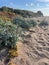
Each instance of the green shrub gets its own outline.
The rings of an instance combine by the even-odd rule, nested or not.
[[[0,20],[0,49],[4,47],[11,48],[15,47],[16,43],[18,39],[18,35],[17,37],[18,33],[18,32],[17,28],[18,30],[17,26],[12,23],[11,22],[11,21],[6,22],[2,20]]]
[[[13,23],[20,26],[21,28],[28,29],[30,28],[30,26],[29,22],[22,18],[15,18],[13,21]]]
[[[49,25],[48,21],[42,20],[44,21],[40,22],[39,26],[45,26]]]
[[[38,23],[34,20],[30,20],[30,23],[32,27],[36,26],[37,24]]]

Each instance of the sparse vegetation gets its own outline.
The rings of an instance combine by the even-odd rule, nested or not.
[[[33,20],[30,20],[30,23],[32,27],[36,26],[37,25],[37,21]]]
[[[37,22],[34,20],[28,20],[30,21],[23,19],[25,18],[15,18],[13,21],[13,23],[20,26],[21,28],[29,30],[29,28],[33,27],[37,25]]]
[[[44,15],[43,14],[41,11],[40,11],[38,11],[37,14],[39,17]]]
[[[40,22],[39,26],[45,26],[49,25],[48,21],[42,20],[44,21]]]
[[[22,18],[15,18],[13,21],[13,23],[20,26],[21,28],[28,29],[30,28],[30,26],[29,22]]]
[[[5,6],[0,8],[0,12],[4,12],[3,13],[6,17],[8,14],[8,18],[9,16],[11,17],[15,16],[14,17],[17,15],[20,15],[25,18],[38,17],[44,16],[42,15],[44,14],[40,11],[39,11],[36,13],[35,13],[31,11],[23,10],[17,9],[13,9]],[[6,14],[7,14],[7,15],[6,16]]]

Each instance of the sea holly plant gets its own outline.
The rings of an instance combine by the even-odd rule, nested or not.
[[[5,47],[10,48],[14,48],[18,39],[19,32],[18,34],[19,31],[18,28],[18,24],[17,26],[10,21],[5,22],[5,21],[0,20],[0,49]]]

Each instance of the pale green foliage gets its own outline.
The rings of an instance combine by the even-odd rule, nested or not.
[[[45,26],[49,25],[49,22],[44,20],[40,22],[39,26]]]
[[[31,28],[30,27],[29,21],[28,23],[25,19],[21,18],[15,18],[13,21],[13,23],[20,26],[22,28],[27,29]]]
[[[2,20],[0,20],[0,48],[5,47],[6,47],[10,48],[8,47],[13,48],[15,46],[18,39],[18,33],[19,35],[18,30],[18,26],[17,26],[12,23],[10,22],[12,21],[8,21],[6,22]]]

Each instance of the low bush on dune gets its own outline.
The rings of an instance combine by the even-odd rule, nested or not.
[[[28,29],[30,28],[30,25],[25,19],[21,18],[15,18],[13,21],[13,23],[20,26],[21,28]]]
[[[30,20],[30,23],[32,27],[36,26],[37,24],[38,23],[34,20]]]
[[[48,21],[42,20],[44,21],[40,22],[39,26],[45,26],[49,25]]]
[[[17,56],[18,55],[17,50],[16,42],[17,42],[20,32],[20,30],[18,26],[17,24],[17,26],[15,25],[10,21],[6,22],[2,20],[0,20],[0,50],[6,48],[8,49],[9,55],[10,56]]]
[[[30,21],[23,19],[25,18],[15,18],[14,20],[13,18],[13,23],[20,26],[20,27],[24,29],[28,29],[37,25],[36,21],[32,20],[28,20]]]
[[[17,27],[13,25],[12,24],[11,22],[7,23],[3,22],[5,21],[0,21],[0,48],[3,47],[14,47],[16,44],[16,42],[18,38],[17,39],[16,29]]]

